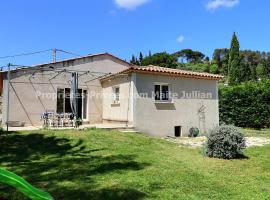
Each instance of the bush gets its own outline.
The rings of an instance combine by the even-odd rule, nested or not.
[[[5,132],[5,131],[1,126],[0,128],[0,134],[6,133]]]
[[[225,125],[223,126],[219,126],[210,131],[210,133],[207,137],[207,140],[205,148],[206,155],[210,157],[228,159],[232,159],[241,157],[243,154],[242,150],[246,148],[245,140],[244,136],[239,129],[233,126],[229,126]]]
[[[264,80],[261,82],[250,82],[235,86],[224,87],[220,87],[219,94],[220,116],[221,123],[228,124],[232,124],[238,127],[255,128],[263,128],[270,127],[270,91],[270,79],[268,80]]]

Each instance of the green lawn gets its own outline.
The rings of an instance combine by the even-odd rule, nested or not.
[[[266,146],[247,149],[244,153],[250,158],[239,160],[226,160],[212,159],[202,156],[202,149],[193,149],[186,147],[182,147],[164,140],[149,137],[139,134],[131,134],[100,130],[76,131],[40,131],[5,134],[0,134],[0,165],[22,176],[34,185],[52,194],[58,200],[66,200],[125,199],[129,200],[136,199],[241,199],[270,199],[270,145]],[[23,196],[7,186],[0,186],[0,197],[10,200],[16,199],[23,200]],[[270,136],[270,131],[262,135]]]
[[[245,135],[249,137],[252,136],[265,137],[270,138],[270,129],[255,130],[251,129],[245,129],[244,131]]]

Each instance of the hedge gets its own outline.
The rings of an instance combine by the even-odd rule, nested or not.
[[[268,80],[264,80],[260,82],[249,82],[234,86],[227,86],[229,87],[221,86],[220,88],[219,93],[220,117],[221,124],[231,124],[239,127],[252,128],[263,128],[270,127],[270,79]]]

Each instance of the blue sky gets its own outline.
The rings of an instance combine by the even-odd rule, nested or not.
[[[270,6],[270,0],[151,0],[45,0],[41,1],[33,0],[1,0],[0,9],[1,30],[0,35],[0,56],[57,48],[70,51],[82,55],[103,52],[109,52],[121,58],[129,60],[132,54],[137,54],[141,51],[146,55],[150,49],[152,53],[166,51],[171,53],[184,48],[190,48],[201,51],[211,57],[215,48],[229,47],[232,32],[236,31],[240,41],[241,49],[248,49],[266,51],[270,51],[270,28],[269,24],[270,14],[269,10]],[[51,61],[51,52],[41,54],[14,58],[0,59],[0,66],[10,63],[29,65],[47,62]],[[71,56],[60,53],[57,59],[63,59]]]

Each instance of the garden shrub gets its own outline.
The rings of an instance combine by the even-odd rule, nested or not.
[[[244,136],[239,129],[233,126],[229,126],[226,125],[222,126],[218,126],[216,127],[212,130],[210,132],[207,136],[207,141],[205,147],[205,152],[207,156],[216,158],[231,159],[237,158],[243,156],[243,154],[242,150],[246,148],[245,140]]]
[[[6,133],[5,132],[4,130],[1,126],[0,128],[0,134]]]
[[[256,128],[258,129],[263,128],[270,127],[270,79],[259,82],[250,82],[244,83],[240,85],[226,87],[222,86],[220,87],[219,94],[220,120],[222,124],[232,124],[238,127]]]

